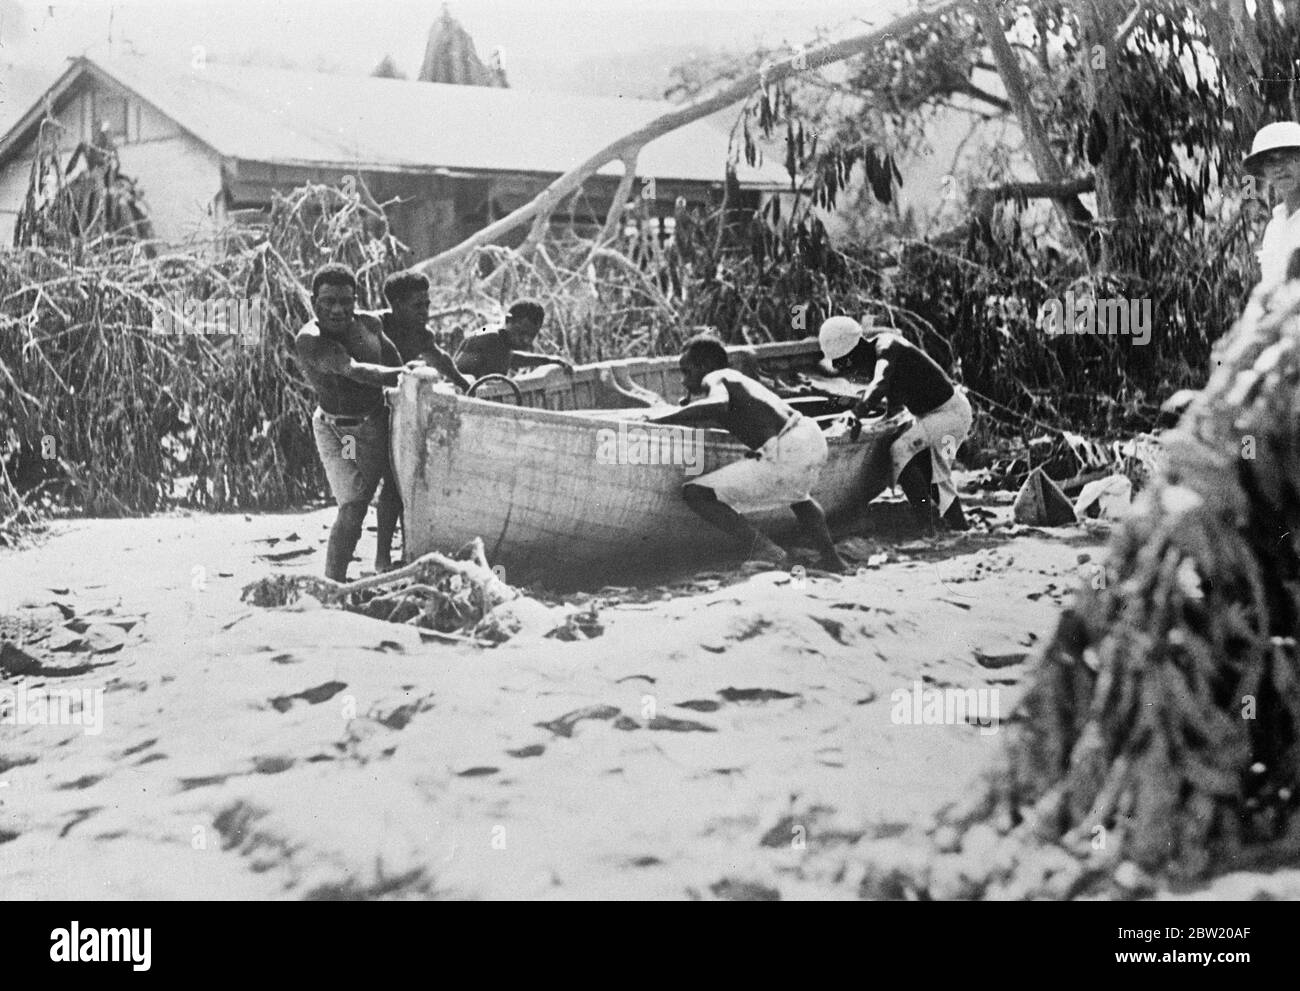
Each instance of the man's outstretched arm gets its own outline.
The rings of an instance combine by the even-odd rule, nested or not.
[[[877,362],[873,379],[861,396],[855,407],[855,412],[861,415],[878,406],[883,404],[888,395],[889,375],[891,371],[891,365],[887,359],[881,358]]]
[[[430,339],[420,352],[419,357],[458,387],[462,391],[466,391],[471,387],[472,382],[460,372],[451,356],[434,342],[430,334]]]
[[[655,416],[647,418],[647,422],[668,425],[688,425],[709,422],[716,422],[728,409],[730,398],[726,388],[721,382],[715,382],[703,398],[685,405],[679,409]]]
[[[302,361],[321,371],[341,376],[362,384],[376,386],[395,386],[403,366],[393,367],[357,361],[350,356],[342,346],[332,341],[324,340],[317,336],[299,338],[295,350]]]
[[[554,355],[548,355],[534,352],[514,351],[512,361],[516,366],[535,367],[547,364],[557,364],[566,371],[572,373],[575,367],[564,358]]]

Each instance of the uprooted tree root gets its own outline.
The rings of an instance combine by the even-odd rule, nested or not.
[[[475,539],[454,558],[433,551],[398,569],[345,584],[314,576],[276,574],[245,586],[242,600],[261,607],[281,607],[296,604],[306,594],[325,606],[341,608],[382,620],[413,625],[443,638],[491,644],[517,637],[529,638],[547,636],[568,640],[586,639],[601,632],[593,611],[570,613],[537,601],[509,584],[488,565],[481,539]]]
[[[1176,429],[1164,436],[1165,464],[1154,485],[1112,540],[1108,563],[1087,583],[1043,650],[1025,698],[1010,722],[1001,758],[963,801],[943,812],[923,844],[880,844],[871,851],[862,893],[870,897],[1001,898],[1137,895],[1164,881],[1191,881],[1225,869],[1277,864],[1300,854],[1300,816],[1295,816],[1300,762],[1300,688],[1295,641],[1300,599],[1300,286],[1292,282],[1267,299],[1255,299],[1218,350],[1218,370]]]

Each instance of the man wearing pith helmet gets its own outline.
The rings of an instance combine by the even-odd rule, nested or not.
[[[1300,247],[1300,123],[1288,121],[1271,123],[1261,128],[1254,137],[1250,154],[1243,160],[1243,171],[1272,188],[1276,202],[1256,255],[1260,266],[1260,278],[1256,289],[1271,290],[1292,278],[1300,277],[1300,258],[1293,258]],[[1159,426],[1174,426],[1196,396],[1196,389],[1180,389],[1162,404]]]
[[[863,416],[884,405],[905,407],[915,420],[891,445],[892,481],[903,490],[920,524],[927,529],[934,525],[936,513],[951,530],[969,529],[951,474],[956,451],[969,434],[974,414],[964,393],[927,354],[900,336],[875,326],[869,316],[860,323],[844,315],[827,319],[820,328],[819,340],[824,357],[834,372],[871,376],[870,383],[860,396],[853,412]]]
[[[1275,192],[1280,200],[1274,208],[1271,220],[1265,230],[1258,256],[1261,269],[1260,287],[1272,288],[1286,280],[1292,255],[1300,246],[1300,123],[1289,121],[1267,124],[1255,136],[1250,153],[1243,162],[1244,169],[1250,174],[1266,182]]]

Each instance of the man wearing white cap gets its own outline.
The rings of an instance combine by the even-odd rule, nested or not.
[[[951,530],[967,530],[968,525],[952,479],[952,467],[957,449],[970,431],[973,415],[969,400],[928,355],[902,337],[874,325],[869,317],[860,324],[851,318],[842,316],[828,318],[820,328],[819,339],[823,353],[834,369],[873,375],[853,410],[861,416],[886,403],[907,408],[915,420],[891,445],[892,481],[901,488],[923,526],[931,526],[935,510]]]
[[[1286,280],[1292,255],[1300,246],[1300,123],[1287,121],[1269,124],[1259,130],[1253,141],[1251,152],[1244,161],[1243,166],[1247,172],[1267,182],[1283,200],[1274,207],[1272,218],[1265,230],[1258,256],[1261,269],[1260,287],[1272,288]]]

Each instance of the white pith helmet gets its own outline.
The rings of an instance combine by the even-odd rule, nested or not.
[[[1300,154],[1300,123],[1289,121],[1268,124],[1259,130],[1254,137],[1250,154],[1244,159],[1243,166],[1248,171],[1255,170],[1270,153],[1281,150],[1291,151]]]
[[[832,361],[843,357],[850,353],[863,338],[863,328],[858,322],[847,316],[835,316],[824,321],[819,330],[819,343],[825,358]]]

